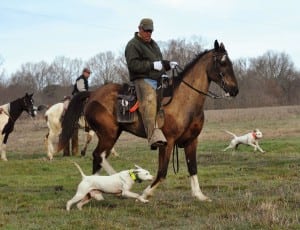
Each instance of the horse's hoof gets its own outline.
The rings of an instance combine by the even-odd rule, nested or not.
[[[199,201],[212,202],[212,200],[208,197],[204,195],[195,195],[195,196]]]

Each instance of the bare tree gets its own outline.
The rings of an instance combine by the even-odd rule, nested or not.
[[[80,75],[83,68],[83,61],[80,59],[72,59],[62,56],[58,57],[56,57],[50,66],[51,77],[48,80],[48,84],[58,84],[62,86],[68,86],[73,84],[76,78]]]
[[[3,67],[4,62],[4,58],[0,55],[0,86],[4,87],[6,84],[6,83],[5,76],[6,78],[5,69]]]
[[[238,79],[245,79],[246,76],[247,78],[247,74],[249,66],[249,62],[248,60],[244,58],[239,58],[241,59],[238,59],[234,61],[233,62],[234,71],[235,75]]]
[[[122,82],[128,82],[129,80],[129,75],[126,61],[125,56],[126,55],[120,55],[116,60],[116,70],[118,78]]]
[[[100,53],[91,58],[87,63],[90,67],[93,73],[92,84],[99,86],[100,85],[106,84],[110,82],[120,82],[120,78],[118,74],[115,55],[110,51],[104,53]]]
[[[296,71],[294,67],[294,64],[286,53],[277,53],[273,51],[268,51],[263,55],[257,58],[250,59],[250,69],[255,72],[257,77],[260,78],[270,93],[271,91],[276,92],[276,96],[282,101],[280,102],[285,104],[289,102],[292,96],[291,93],[291,89],[294,81],[297,77]],[[278,86],[281,90],[281,93],[278,92]]]
[[[177,61],[180,66],[184,66],[185,65],[192,60],[195,56],[196,55],[202,51],[203,51],[202,44],[202,39],[200,38],[195,38],[192,40],[188,41],[184,39],[176,39],[178,40],[173,39],[166,42],[160,42],[161,48],[162,46],[163,57],[164,59],[172,61]]]
[[[4,60],[0,55],[0,101],[6,101],[15,97],[16,94],[20,95],[26,92],[35,92],[38,96],[41,103],[53,103],[59,100],[65,95],[69,95],[71,91],[76,78],[80,75],[84,67],[89,67],[93,73],[91,77],[91,85],[99,86],[111,82],[120,83],[129,81],[127,65],[123,52],[117,56],[113,53],[109,51],[107,52],[99,53],[85,62],[80,59],[71,59],[63,56],[55,58],[50,65],[43,61],[36,63],[26,63],[21,66],[19,70],[4,81],[5,77],[5,70],[2,68]],[[300,72],[295,69],[294,64],[287,53],[280,53],[273,51],[268,51],[262,55],[254,58],[240,59],[233,61],[234,70],[239,84],[240,92],[235,100],[227,101],[215,100],[207,99],[206,108],[215,109],[241,107],[254,107],[293,104],[299,104],[300,98]],[[162,50],[164,59],[172,61],[177,61],[182,68],[189,62],[194,59],[195,55],[203,51],[203,41],[198,36],[188,40],[184,39],[173,39],[166,42],[158,42]],[[216,85],[212,84],[210,90],[218,94],[223,94],[222,90]]]

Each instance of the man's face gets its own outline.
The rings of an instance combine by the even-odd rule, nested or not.
[[[90,72],[86,71],[84,71],[83,74],[85,78],[89,78],[90,74]]]
[[[148,42],[152,41],[151,40],[152,30],[145,30],[141,27],[139,27],[139,34],[143,41]]]

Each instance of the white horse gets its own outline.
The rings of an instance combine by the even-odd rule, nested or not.
[[[45,137],[45,142],[47,150],[47,156],[49,160],[53,159],[55,153],[57,153],[56,145],[55,144],[57,141],[62,129],[61,127],[61,123],[63,115],[67,108],[70,101],[70,97],[66,97],[63,102],[58,103],[53,105],[49,108],[46,111],[44,116],[47,123],[48,129],[48,133]],[[81,151],[81,155],[84,156],[86,152],[88,144],[90,143],[94,135],[94,131],[89,128],[83,116],[82,115],[78,122],[78,127],[84,129],[86,135],[85,144],[82,150]],[[110,152],[111,153],[115,156],[119,155],[118,154],[113,147]],[[78,141],[74,144],[78,146]]]

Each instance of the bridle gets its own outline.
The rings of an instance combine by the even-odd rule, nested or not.
[[[227,55],[228,55],[226,51],[222,53],[217,53],[213,55],[214,62],[214,66],[215,70],[218,70],[218,66],[217,65],[221,63],[226,61]],[[221,87],[224,91],[225,89],[225,76],[223,72],[221,71],[215,71],[218,72],[217,77],[221,78]],[[220,59],[218,58],[221,57]]]
[[[207,93],[197,89],[183,79],[181,79],[181,82],[188,86],[189,88],[198,93],[209,97],[213,99],[222,99],[227,98],[224,96],[220,96],[210,91],[207,92]],[[225,61],[227,53],[226,50],[224,53],[220,54],[214,54],[213,56],[214,62],[214,66],[215,70],[218,70],[218,62],[220,62]],[[225,89],[225,77],[223,72],[221,71],[216,71],[217,73],[217,77],[221,79],[221,87],[224,91]],[[181,71],[183,71],[183,70],[180,66],[176,65],[172,72],[173,77]],[[222,56],[220,61],[219,59],[219,57]]]
[[[31,117],[34,113],[34,106],[32,100],[32,98],[28,99],[30,100],[30,104],[29,102],[28,104],[26,98],[23,98],[24,109]]]

